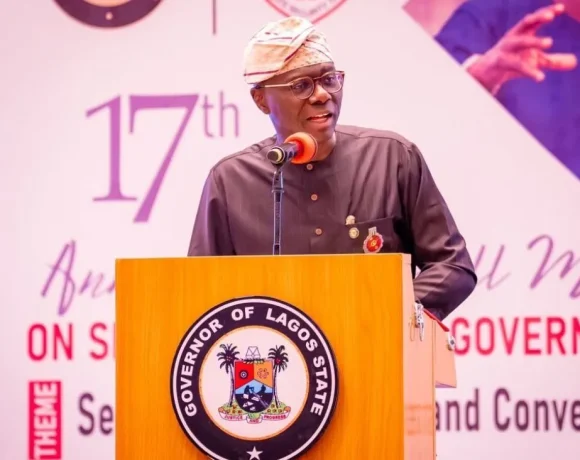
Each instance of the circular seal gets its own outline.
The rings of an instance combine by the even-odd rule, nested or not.
[[[369,231],[368,235],[363,242],[363,251],[366,253],[379,253],[383,246],[383,238],[381,234],[377,232],[376,227],[372,227]]]
[[[162,0],[54,0],[56,4],[73,18],[87,25],[103,28],[116,28],[126,26],[134,23],[145,17],[151,12],[160,4]]]
[[[173,408],[181,429],[193,444],[206,455],[215,460],[288,460],[301,456],[317,442],[332,419],[338,398],[338,379],[336,362],[333,351],[323,333],[306,314],[290,304],[268,297],[254,297],[235,298],[214,307],[192,325],[180,342],[172,364],[170,388]]]

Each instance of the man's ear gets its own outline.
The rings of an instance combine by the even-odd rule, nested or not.
[[[263,89],[257,88],[252,88],[250,91],[252,97],[257,107],[265,114],[269,114],[270,110],[267,103]]]

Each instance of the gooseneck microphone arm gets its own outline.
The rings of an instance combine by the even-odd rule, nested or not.
[[[269,161],[275,166],[275,170],[272,181],[272,193],[274,196],[273,255],[281,255],[281,250],[282,205],[282,194],[284,193],[282,167],[289,162],[298,164],[305,163],[313,159],[317,150],[317,143],[314,137],[306,133],[295,133],[287,138],[284,143],[269,150],[266,155]]]
[[[281,229],[282,207],[282,194],[284,193],[283,186],[283,179],[282,168],[285,164],[283,163],[276,166],[272,182],[272,192],[274,196],[274,211],[273,215],[274,219],[273,229],[274,227],[273,242],[273,255],[281,255]]]

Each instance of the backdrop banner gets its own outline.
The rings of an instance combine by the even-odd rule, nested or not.
[[[114,261],[120,257],[185,257],[202,186],[209,169],[220,159],[274,133],[270,120],[255,107],[242,76],[243,50],[251,35],[268,22],[294,13],[311,19],[327,34],[338,68],[346,72],[341,122],[395,131],[418,144],[466,239],[480,278],[474,294],[446,320],[457,341],[458,389],[437,390],[438,459],[447,460],[529,459],[578,459],[580,423],[580,237],[580,146],[580,72],[576,57],[580,55],[580,19],[561,11],[532,25],[520,21],[551,5],[550,0],[393,0],[384,3],[371,0],[110,0],[46,0],[39,2],[12,2],[0,17],[0,49],[3,90],[0,135],[3,234],[1,356],[4,369],[0,397],[0,459],[101,460],[114,459],[115,387]],[[548,62],[536,51],[513,46],[535,36],[548,37],[554,41],[545,53],[559,53],[559,64],[538,74],[526,67],[532,59]],[[509,63],[510,69],[497,67],[497,62]]]

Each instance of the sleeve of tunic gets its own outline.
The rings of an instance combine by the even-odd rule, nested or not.
[[[232,240],[230,234],[227,213],[227,205],[223,188],[220,184],[219,179],[216,175],[215,169],[212,169],[209,174],[205,182],[202,192],[194,224],[189,246],[188,256],[207,256],[234,255],[234,250]]]
[[[401,158],[401,166],[399,170],[399,183],[401,188],[403,209],[411,241],[413,263],[420,271],[414,280],[415,298],[427,309],[442,320],[460,305],[474,290],[477,280],[473,263],[467,250],[465,241],[460,233],[444,199],[437,187],[423,156],[417,147],[413,144],[400,147],[406,149]]]
[[[496,44],[508,29],[508,3],[504,0],[471,0],[461,4],[437,34],[434,39],[449,52],[460,64],[474,54],[483,54]]]

